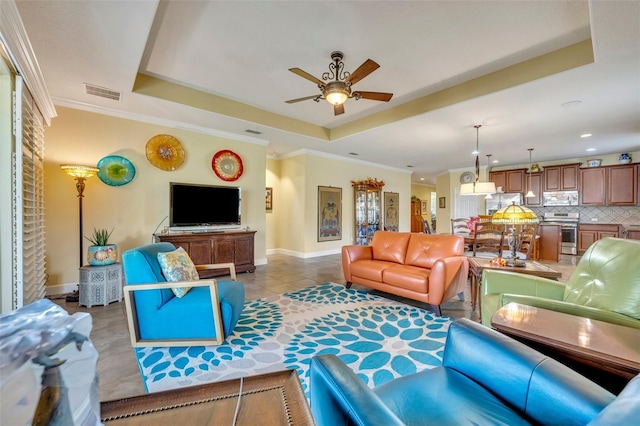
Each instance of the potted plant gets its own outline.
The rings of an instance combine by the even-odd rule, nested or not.
[[[86,239],[92,243],[92,245],[88,247],[87,259],[90,266],[103,266],[112,264],[117,261],[117,246],[114,244],[109,244],[108,240],[112,233],[113,229],[110,232],[105,229],[94,229],[93,233],[89,236],[85,236]]]

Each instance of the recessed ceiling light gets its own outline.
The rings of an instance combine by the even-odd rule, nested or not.
[[[472,155],[478,155],[479,153],[479,151],[475,150],[472,152]]]
[[[418,180],[423,181],[426,179],[423,177],[422,177]]]
[[[492,160],[492,163],[499,163],[499,160],[495,159],[497,160]]]
[[[579,136],[582,138],[587,138],[592,136],[592,134],[590,133],[586,133]]]
[[[596,148],[589,148],[585,150],[588,152],[596,151]]]

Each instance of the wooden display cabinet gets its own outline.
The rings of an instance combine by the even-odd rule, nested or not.
[[[369,245],[374,233],[381,229],[381,192],[382,186],[378,185],[376,186],[365,184],[354,184],[354,243],[357,245]]]
[[[254,238],[256,231],[227,231],[223,232],[204,232],[156,235],[157,240],[172,243],[177,247],[181,247],[188,253],[194,264],[234,263],[236,272],[254,272],[256,268],[254,262]],[[207,278],[215,276],[228,274],[227,270],[208,270],[199,272],[201,278]]]
[[[420,232],[424,232],[424,226],[422,222],[423,218],[421,208],[421,200],[418,199],[411,201],[411,210],[412,214],[411,219],[411,232],[419,233]]]

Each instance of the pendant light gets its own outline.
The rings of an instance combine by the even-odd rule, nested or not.
[[[493,154],[488,154],[486,155],[487,157],[487,176],[489,176],[489,171],[491,162],[490,158],[492,155]],[[485,196],[485,199],[493,199],[492,194],[491,195],[490,193]]]
[[[471,183],[462,184],[460,190],[460,195],[485,195],[492,194],[496,192],[495,184],[492,182],[479,182],[479,129],[482,125],[473,125],[476,130],[476,150],[475,173],[475,182]]]
[[[529,189],[525,196],[525,198],[531,198],[536,197],[531,188],[532,188],[531,183],[531,177],[532,159],[531,159],[533,148],[528,148],[530,160],[529,169],[529,183],[528,185]]]

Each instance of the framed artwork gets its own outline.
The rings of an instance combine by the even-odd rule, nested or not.
[[[398,232],[399,228],[399,214],[398,210],[399,202],[399,194],[391,192],[384,192],[384,225],[383,230],[389,231]]]
[[[428,210],[428,205],[427,201],[422,201],[421,204],[421,213],[424,215],[429,213]]]
[[[273,191],[271,187],[266,187],[266,211],[272,211],[272,199],[273,195],[272,193]]]
[[[341,216],[342,188],[318,186],[318,242],[337,240],[342,240],[342,220]]]
[[[446,208],[446,197],[439,197],[438,200],[439,202],[438,207],[441,208]]]

